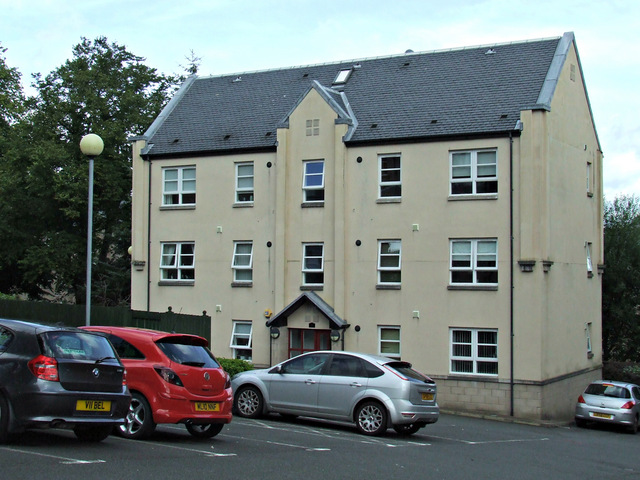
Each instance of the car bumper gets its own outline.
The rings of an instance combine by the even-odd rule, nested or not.
[[[233,398],[230,390],[227,390],[224,397],[219,396],[208,398],[191,397],[178,396],[164,393],[159,395],[156,399],[157,404],[152,406],[154,421],[160,423],[174,424],[179,423],[205,424],[214,423],[230,423],[232,419],[232,412]],[[214,404],[218,404],[219,411],[196,411],[196,403]]]
[[[437,403],[426,405],[417,405],[405,400],[396,400],[398,399],[392,401],[392,405],[388,408],[390,416],[391,423],[395,425],[419,423],[428,424],[435,423],[439,417],[439,407]]]
[[[576,407],[575,414],[575,418],[581,420],[597,422],[627,425],[632,425],[634,420],[635,412],[632,410],[624,411],[597,407],[584,404],[580,404]]]

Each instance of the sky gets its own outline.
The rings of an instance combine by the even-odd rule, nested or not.
[[[27,93],[31,94],[32,73],[46,75],[72,58],[72,49],[84,37],[92,40],[100,36],[127,48],[129,52],[146,59],[145,64],[165,74],[183,73],[192,53],[200,59],[199,75],[218,75],[401,54],[409,49],[420,52],[561,36],[564,32],[574,32],[598,135],[604,155],[604,193],[607,200],[623,195],[640,195],[640,0],[630,0],[273,0],[0,0],[0,39],[7,65],[19,69]]]

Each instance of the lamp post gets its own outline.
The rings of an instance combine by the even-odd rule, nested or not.
[[[93,183],[94,158],[102,153],[104,146],[103,140],[98,135],[90,133],[84,136],[80,142],[80,148],[83,154],[89,158],[88,191],[88,209],[87,232],[87,249],[86,272],[86,301],[85,322],[88,327],[90,324],[91,295],[91,290],[92,248],[93,212]]]

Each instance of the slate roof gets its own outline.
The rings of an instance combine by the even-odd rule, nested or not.
[[[292,302],[271,318],[266,323],[266,327],[277,326],[282,326],[287,325],[287,318],[291,315],[303,305],[310,303],[315,306],[324,317],[329,321],[331,328],[340,329],[347,329],[350,325],[335,313],[334,309],[328,304],[315,292],[309,291],[301,294]]]
[[[377,143],[423,141],[445,136],[496,135],[514,130],[522,109],[549,108],[559,73],[574,38],[572,32],[557,38],[421,53],[409,53],[393,56],[210,77],[190,77],[145,134],[149,144],[142,154],[148,158],[229,153],[243,151],[276,151],[276,128],[287,123],[290,112],[311,88],[315,88],[344,113],[340,120],[349,124],[350,129],[345,142],[349,145]],[[333,87],[332,83],[340,69],[354,69],[345,85]]]

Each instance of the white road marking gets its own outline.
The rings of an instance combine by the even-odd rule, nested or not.
[[[12,448],[0,447],[4,450],[29,455],[51,458],[58,460],[63,464],[85,464],[106,463],[106,461],[98,459],[96,460],[82,460],[59,456],[24,450]]]
[[[549,438],[519,439],[492,440],[484,441],[471,441],[460,439],[445,437],[435,436],[431,435],[432,439],[433,438],[472,445],[494,444],[503,443],[510,443],[533,442],[548,441]]]

